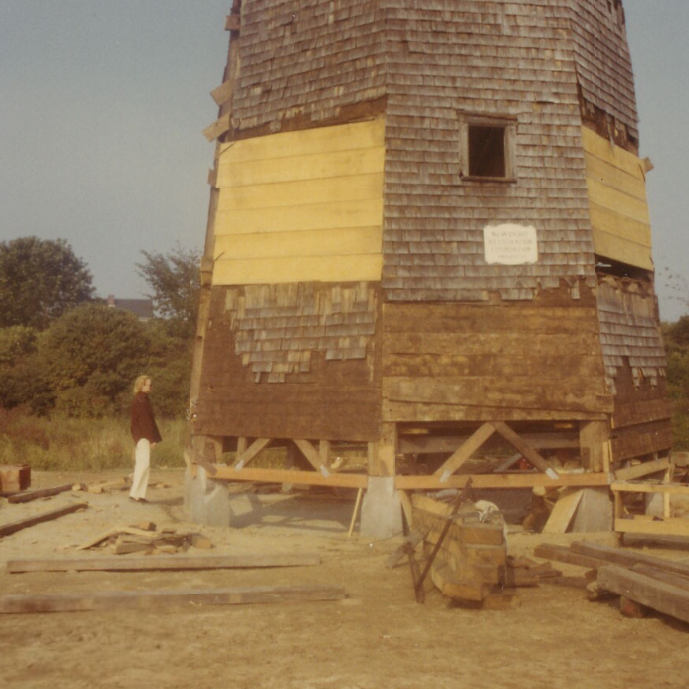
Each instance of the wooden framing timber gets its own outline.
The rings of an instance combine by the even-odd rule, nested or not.
[[[196,590],[128,592],[94,592],[79,594],[11,594],[0,596],[0,614],[36,613],[41,612],[70,612],[96,610],[108,610],[124,608],[146,610],[176,607],[249,604],[294,601],[302,601],[342,600],[346,595],[343,587],[334,585],[304,585],[245,588],[232,588]]]
[[[247,481],[269,483],[285,483],[339,487],[344,488],[366,488],[368,484],[368,476],[364,474],[332,473],[326,476],[316,471],[305,471],[291,470],[243,468],[239,471],[230,466],[215,465],[216,472],[213,476],[214,480]]]
[[[677,587],[643,574],[615,565],[607,565],[598,569],[597,580],[600,589],[624,596],[641,604],[689,623],[689,591],[683,588]]]
[[[666,535],[689,536],[689,520],[682,518],[670,518],[670,495],[689,495],[689,486],[678,484],[664,483],[660,484],[650,483],[612,482],[611,487],[614,498],[614,531],[622,534],[627,533],[645,535]],[[641,515],[637,518],[625,518],[622,495],[624,493],[662,494],[664,519],[657,519],[649,515]]]
[[[88,503],[76,503],[71,505],[30,517],[8,524],[0,525],[0,537],[6,536],[27,528],[47,521],[51,521],[58,518],[82,509],[88,508]]]
[[[557,479],[552,479],[544,474],[532,472],[520,472],[511,474],[491,474],[451,475],[445,483],[435,476],[395,476],[395,487],[400,490],[440,490],[446,488],[462,488],[471,478],[474,488],[532,488],[537,486],[552,487],[600,487],[609,485],[609,476],[604,473],[566,474],[559,474]]]
[[[23,503],[46,497],[50,497],[73,489],[74,485],[72,483],[49,488],[32,490],[12,495],[8,497],[8,503]]]
[[[674,561],[624,549],[583,541],[576,541],[569,546],[574,553],[598,559],[608,564],[613,564],[625,567],[632,567],[638,565],[642,565],[684,576],[689,578],[689,565],[678,561]]]
[[[312,566],[320,564],[320,556],[316,553],[271,553],[269,554],[248,554],[240,555],[191,557],[172,555],[134,557],[90,558],[79,558],[44,560],[8,560],[7,567],[8,573],[86,571],[156,571],[165,570],[169,571],[260,568],[304,566]]]

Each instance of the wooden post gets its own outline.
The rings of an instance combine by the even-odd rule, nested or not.
[[[606,471],[605,466],[609,466],[608,445],[609,435],[609,425],[607,421],[591,421],[587,422],[581,422],[579,435],[580,443],[582,466],[587,470],[593,472]]]
[[[380,441],[369,445],[369,475],[379,477],[394,477],[395,473],[395,465],[397,445],[397,429],[395,423],[386,423],[382,425]]]

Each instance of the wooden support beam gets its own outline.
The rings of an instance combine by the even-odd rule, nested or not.
[[[652,461],[644,462],[624,468],[619,469],[614,472],[616,481],[627,481],[643,477],[650,474],[668,470],[671,466],[670,458],[665,458]]]
[[[75,503],[68,506],[30,517],[8,524],[0,526],[0,537],[3,537],[40,523],[47,522],[88,507],[88,503]]]
[[[8,503],[23,503],[42,498],[49,497],[71,490],[75,486],[71,483],[55,487],[28,491],[12,495],[8,497]]]
[[[437,476],[395,476],[395,485],[397,489],[406,490],[438,490],[446,488],[462,488],[469,478],[473,479],[474,488],[532,488],[538,486],[551,488],[568,486],[575,487],[597,487],[609,485],[609,476],[603,473],[562,474],[553,479],[545,474],[530,472],[517,472],[512,474],[495,474],[453,475],[444,484]]]
[[[329,469],[330,467],[330,461],[331,445],[330,441],[326,440],[320,440],[319,445],[319,460],[321,464]]]
[[[602,471],[608,471],[610,466],[609,447],[608,441],[610,435],[608,422],[594,421],[589,421],[580,423],[580,444],[582,464],[586,470],[595,472]]]
[[[478,428],[446,461],[445,463],[434,472],[434,475],[440,476],[442,482],[446,482],[449,477],[453,474],[495,433],[496,429],[489,421]]]
[[[95,592],[79,594],[13,594],[0,596],[0,613],[9,614],[48,612],[67,612],[129,608],[146,610],[196,606],[230,605],[294,601],[340,600],[346,597],[343,586],[327,585],[303,585],[244,588],[233,588],[198,590],[134,592]]]
[[[646,575],[615,565],[607,565],[598,569],[597,580],[600,589],[621,595],[653,609],[689,623],[689,591],[655,579]]]
[[[233,467],[218,466],[213,480],[250,481],[268,483],[279,483],[313,485],[349,488],[366,488],[368,484],[368,476],[364,474],[336,473],[325,476],[320,472],[314,471],[299,471],[279,469],[264,469],[244,468],[240,471],[236,471]]]
[[[260,453],[264,449],[269,445],[272,439],[268,438],[258,438],[251,445],[240,453],[240,446],[238,443],[238,449],[235,462],[231,467],[236,471],[240,471]]]
[[[384,423],[381,427],[381,434],[378,442],[371,445],[369,455],[369,475],[379,477],[390,477],[395,475],[396,471],[397,439],[397,428],[395,423]]]
[[[302,439],[293,439],[294,444],[296,445],[312,466],[324,476],[327,477],[330,475],[327,465],[323,463],[320,452],[308,440]]]
[[[258,568],[305,566],[312,566],[320,564],[320,556],[316,553],[288,553],[280,554],[255,554],[193,557],[176,555],[129,557],[55,559],[51,560],[8,560],[7,567],[8,573],[87,571],[169,571]]]
[[[558,474],[551,468],[543,457],[526,443],[523,439],[504,422],[494,421],[492,424],[497,432],[513,447],[523,455],[533,466],[553,479],[558,478]]]

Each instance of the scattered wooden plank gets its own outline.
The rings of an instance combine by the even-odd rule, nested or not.
[[[539,544],[534,550],[534,555],[540,558],[557,561],[590,569],[595,569],[606,564],[606,560],[586,555],[572,551],[569,547],[551,544]]]
[[[658,611],[689,623],[689,591],[677,587],[623,567],[615,565],[607,565],[598,569],[597,585],[604,590],[623,596]]]
[[[629,567],[640,564],[648,565],[661,570],[671,572],[685,576],[689,576],[689,564],[678,562],[612,547],[586,542],[575,542],[571,544],[572,551],[606,561],[606,563]]]
[[[569,526],[583,497],[584,490],[578,490],[574,492],[559,498],[555,504],[548,520],[543,529],[543,533],[555,534],[566,533]]]
[[[84,571],[114,571],[197,570],[311,566],[320,564],[320,556],[316,553],[294,553],[276,554],[257,554],[192,557],[188,556],[150,557],[81,558],[37,560],[20,560],[8,561],[7,568],[9,573]]]
[[[17,521],[12,523],[0,526],[0,537],[3,537],[40,523],[50,521],[88,507],[88,503],[75,503],[68,506],[64,507]]]
[[[46,497],[50,497],[73,489],[73,483],[49,488],[23,492],[13,495],[8,498],[8,503],[23,503]]]
[[[123,478],[91,485],[87,489],[89,493],[98,494],[112,490],[123,490],[127,488],[129,484],[127,477],[121,477]]]
[[[245,588],[232,588],[201,590],[127,592],[99,592],[80,594],[8,594],[0,597],[0,613],[7,614],[50,612],[70,612],[96,610],[107,610],[125,608],[146,610],[184,606],[232,605],[295,601],[339,600],[345,598],[344,587],[332,585],[303,585]]]
[[[134,527],[120,526],[111,528],[95,537],[86,541],[77,547],[77,550],[84,550],[92,547],[113,536],[123,533],[135,536],[140,536],[149,539],[153,536],[152,532]]]

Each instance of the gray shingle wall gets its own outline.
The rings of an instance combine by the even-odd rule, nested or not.
[[[240,53],[241,67],[232,116],[233,124],[239,131],[265,126],[277,132],[283,121],[299,117],[315,122],[337,117],[343,107],[380,98],[385,92],[384,64],[385,60],[385,2],[368,0],[242,0]]]
[[[563,279],[574,285],[580,277],[592,284],[594,265],[576,77],[571,8],[569,0],[536,0],[521,3],[483,0],[433,0],[422,5],[406,2],[390,3],[387,129],[384,290],[390,300],[483,300],[494,290],[505,299],[532,299],[539,288],[557,288]],[[457,111],[516,117],[516,184],[462,181],[459,176],[460,140]],[[483,229],[487,224],[512,223],[536,226],[539,239],[538,263],[511,267],[486,264],[483,252]]]

